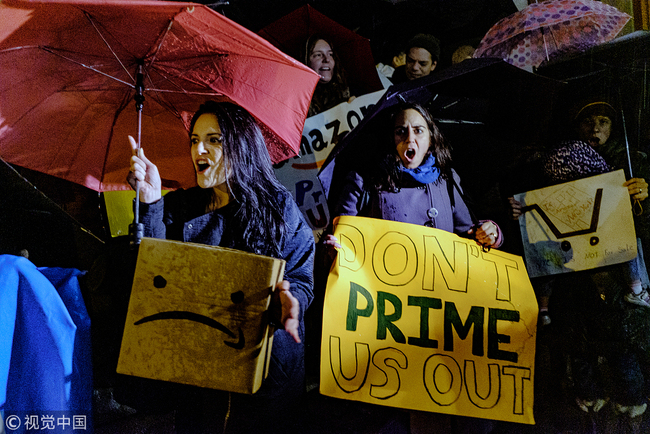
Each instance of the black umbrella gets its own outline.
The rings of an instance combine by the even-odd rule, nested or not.
[[[105,242],[58,204],[24,177],[17,169],[0,159],[0,254],[7,254],[28,256],[33,263],[40,267],[53,267],[74,268],[89,270],[94,260],[104,249]],[[50,190],[66,193],[67,205],[74,209],[77,216],[87,216],[88,221],[93,220],[100,221],[99,208],[99,197],[97,192],[61,179],[24,169],[24,171],[40,177]]]
[[[522,70],[499,59],[470,59],[420,79],[391,86],[380,100],[356,128],[351,131],[332,151],[318,175],[331,207],[336,201],[346,174],[353,169],[358,170],[368,159],[379,140],[386,140],[385,117],[387,110],[402,102],[414,102],[426,106],[434,117],[443,133],[453,146],[455,165],[457,169],[461,166],[468,167],[467,173],[474,172],[482,177],[508,166],[521,143],[533,141],[547,128],[553,104],[564,83]],[[479,169],[481,162],[488,165],[489,170]]]

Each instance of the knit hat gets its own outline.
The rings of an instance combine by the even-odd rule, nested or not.
[[[433,63],[439,61],[441,49],[440,49],[439,40],[435,37],[429,34],[420,33],[413,37],[407,44],[404,51],[407,53],[414,47],[426,49],[431,55]]]
[[[606,116],[610,118],[610,120],[615,121],[617,113],[613,106],[604,101],[595,100],[597,101],[585,102],[578,105],[574,108],[572,118],[575,123],[578,123],[585,118],[595,115]]]

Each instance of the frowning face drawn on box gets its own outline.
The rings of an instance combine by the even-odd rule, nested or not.
[[[269,324],[269,306],[273,289],[283,274],[285,261],[224,248],[143,237],[139,250],[118,365],[118,373],[242,393],[255,393],[265,378],[272,345],[273,328]]]
[[[134,323],[136,326],[154,321],[173,321],[182,320],[193,321],[222,332],[230,339],[237,339],[236,343],[224,339],[223,343],[228,346],[235,349],[243,349],[245,345],[245,337],[241,327],[237,327],[237,333],[236,333],[220,322],[210,317],[193,312],[181,310],[167,310],[143,317]],[[241,290],[231,293],[230,298],[233,304],[236,305],[243,303],[245,298],[244,292]],[[167,281],[162,275],[156,275],[153,280],[153,286],[159,289],[164,289],[167,285]]]

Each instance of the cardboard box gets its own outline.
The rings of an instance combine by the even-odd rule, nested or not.
[[[117,369],[117,373],[248,394],[256,392],[267,374],[272,344],[273,328],[269,326],[268,309],[275,284],[283,278],[285,262],[281,260],[219,247],[150,238],[143,238],[139,249],[133,285]]]

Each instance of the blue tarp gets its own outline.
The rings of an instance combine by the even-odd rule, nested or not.
[[[81,432],[65,425],[57,426],[57,417],[64,421],[73,416],[83,416],[87,425],[85,432],[92,432],[92,371],[90,329],[90,320],[82,297],[78,277],[84,273],[75,269],[51,268],[38,268],[26,258],[8,255],[0,255],[0,353],[0,407],[8,424],[10,415],[19,416],[22,427],[10,432],[31,432],[25,429],[25,418],[31,415],[40,418],[47,414],[55,416],[56,429],[46,432]]]

